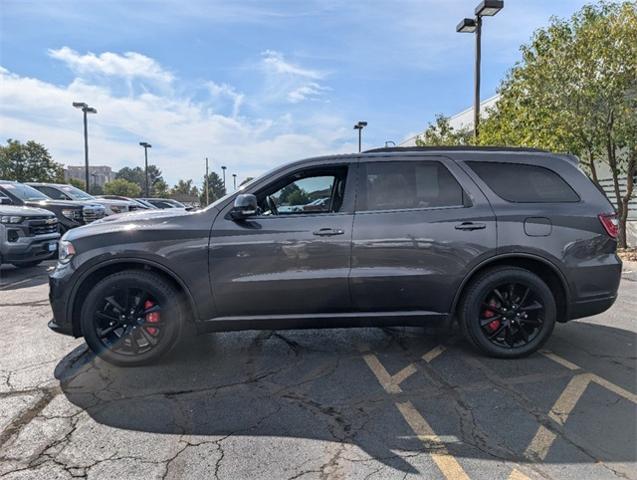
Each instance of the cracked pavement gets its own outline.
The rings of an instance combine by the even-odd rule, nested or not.
[[[152,479],[205,478],[232,479],[350,479],[457,478],[488,479],[637,478],[636,344],[637,264],[626,265],[619,298],[613,309],[594,318],[558,325],[544,352],[522,360],[505,361],[480,357],[457,335],[426,333],[420,328],[230,332],[187,339],[157,365],[128,369],[114,367],[94,358],[81,340],[50,333],[47,276],[50,263],[24,271],[4,266],[0,271],[0,474],[1,479],[47,478]]]

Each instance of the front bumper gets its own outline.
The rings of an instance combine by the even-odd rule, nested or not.
[[[3,263],[14,263],[29,262],[49,259],[53,257],[57,254],[57,249],[60,236],[57,232],[45,235],[41,235],[34,237],[20,237],[14,242],[9,242],[5,237],[1,241],[0,250]]]
[[[70,282],[72,270],[70,264],[64,265],[58,264],[53,272],[49,275],[49,299],[53,313],[53,318],[48,324],[49,328],[58,333],[78,337],[80,332],[74,332],[72,319],[69,313],[69,306]]]

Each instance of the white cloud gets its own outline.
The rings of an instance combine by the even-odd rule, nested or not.
[[[56,160],[66,165],[82,164],[83,150],[81,115],[70,105],[74,101],[84,101],[97,108],[98,114],[89,117],[89,151],[91,164],[110,165],[116,170],[126,166],[140,166],[143,156],[138,142],[143,139],[153,144],[149,160],[160,168],[171,185],[181,178],[192,178],[198,184],[204,172],[204,157],[209,156],[212,169],[227,164],[229,173],[237,173],[240,180],[248,176],[255,176],[283,162],[315,155],[353,150],[351,133],[346,120],[328,113],[312,114],[301,112],[296,116],[288,112],[272,117],[249,117],[237,115],[244,96],[230,85],[211,82],[202,85],[210,94],[231,103],[232,114],[223,115],[211,108],[208,100],[197,101],[169,90],[152,93],[147,91],[125,94],[111,88],[103,82],[94,82],[80,75],[67,85],[57,85],[34,78],[17,75],[0,66],[0,122],[1,142],[11,137],[23,141],[32,139],[45,145]],[[120,75],[134,75],[135,70],[126,63],[119,70],[98,61],[95,68],[105,73],[118,71]],[[322,90],[318,84],[306,91],[301,90],[295,95],[305,98],[314,94],[312,89]],[[67,58],[110,59],[104,55],[74,55]],[[156,72],[166,72],[155,60],[149,59]],[[137,58],[138,54],[114,55],[119,58]]]
[[[245,95],[237,92],[235,88],[226,84],[218,84],[210,80],[206,85],[211,95],[217,98],[228,98],[232,103],[232,117],[237,117],[239,114],[240,108],[245,98]]]
[[[266,50],[262,53],[263,59],[263,63],[268,69],[277,74],[281,74],[286,75],[302,77],[316,80],[324,78],[325,74],[317,70],[307,69],[289,62],[285,60],[284,56],[281,52],[270,50]]]
[[[261,66],[267,80],[267,95],[271,101],[285,100],[290,103],[299,103],[306,100],[318,100],[331,89],[318,82],[328,76],[325,72],[300,66],[287,60],[281,52],[266,49],[262,54]]]
[[[79,75],[93,74],[131,79],[136,78],[158,81],[164,83],[171,83],[174,78],[172,74],[164,69],[153,59],[136,52],[126,52],[122,55],[110,52],[105,52],[99,55],[90,52],[82,55],[67,46],[57,49],[49,49],[48,53],[52,58],[63,61],[72,71]]]

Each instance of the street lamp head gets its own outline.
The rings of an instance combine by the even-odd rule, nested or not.
[[[145,148],[152,148],[152,145],[146,142],[139,142],[139,145]]]
[[[87,108],[83,108],[83,112],[84,111],[88,113],[95,114],[97,113],[97,110],[95,108],[91,107],[85,107]]]
[[[358,123],[354,125],[354,129],[361,130],[368,124],[366,121],[359,121]]]
[[[72,103],[73,107],[81,109],[87,108],[88,106],[86,103],[82,102],[74,102]]]
[[[221,166],[222,170],[226,170],[227,167],[225,166]]]
[[[476,16],[480,17],[485,16],[494,16],[502,9],[504,4],[503,0],[484,0],[476,7],[475,12]]]
[[[456,30],[459,33],[472,33],[476,31],[477,25],[475,20],[470,18],[465,18],[457,25]]]

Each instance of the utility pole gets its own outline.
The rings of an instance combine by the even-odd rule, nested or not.
[[[224,194],[227,193],[226,188],[226,166],[222,166],[221,168],[223,173],[223,178]]]
[[[206,206],[209,205],[209,172],[208,157],[206,157],[206,163],[205,184],[205,190]]]
[[[367,126],[367,122],[365,121],[360,121],[356,124],[355,124],[353,128],[358,131],[358,150],[359,154],[361,151],[361,147],[362,143],[361,142],[362,132],[363,128]]]
[[[236,184],[236,180],[237,174],[234,173],[232,174],[233,180],[234,191],[236,191],[237,187]]]

